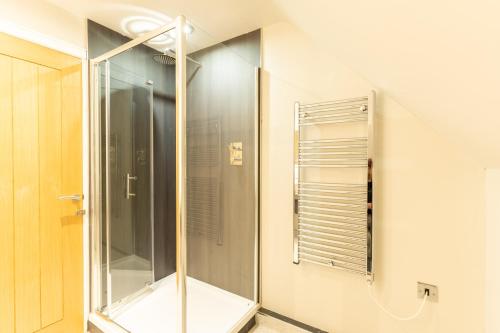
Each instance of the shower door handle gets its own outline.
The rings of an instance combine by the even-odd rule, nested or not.
[[[127,175],[126,192],[126,197],[127,199],[131,199],[131,198],[136,196],[136,194],[131,192],[131,185],[130,181],[132,180],[136,181],[137,180],[137,176],[131,176],[128,172]]]

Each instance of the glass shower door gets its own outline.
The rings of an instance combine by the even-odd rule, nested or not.
[[[153,125],[152,82],[129,71],[118,63],[120,62],[107,61],[106,79],[108,88],[106,92],[105,121],[106,127],[104,145],[106,168],[106,198],[105,207],[107,207],[106,221],[108,249],[107,302],[113,308],[135,295],[154,281],[153,248]]]
[[[91,310],[89,320],[105,332],[110,328],[140,333],[175,332],[178,320],[178,301],[183,295],[177,294],[177,280],[182,276],[177,268],[176,200],[176,110],[178,106],[177,61],[182,56],[175,52],[176,44],[173,39],[178,22],[174,21],[152,33],[146,33],[133,41],[104,27],[95,25],[91,35],[98,39],[89,42],[96,54],[114,45],[118,46],[91,59],[92,102],[91,135],[92,158],[91,163],[91,238],[92,253]]]

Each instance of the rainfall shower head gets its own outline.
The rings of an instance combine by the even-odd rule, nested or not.
[[[166,54],[155,54],[153,57],[154,61],[164,65],[175,65],[176,63],[176,58]]]
[[[170,66],[176,64],[176,56],[174,51],[172,50],[166,50],[165,52],[161,54],[157,54],[153,55],[153,60],[161,64]],[[186,57],[186,59],[194,63],[199,67],[201,67],[201,64],[197,61],[189,57]]]

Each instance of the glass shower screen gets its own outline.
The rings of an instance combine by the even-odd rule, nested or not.
[[[94,63],[93,70],[94,93],[93,134],[93,181],[94,187],[93,218],[100,223],[94,223],[93,240],[94,296],[92,300],[96,310],[114,318],[122,312],[123,307],[151,291],[151,286],[157,281],[175,272],[175,258],[168,263],[163,254],[169,251],[175,254],[175,238],[170,247],[164,249],[168,240],[162,235],[175,233],[175,200],[175,193],[167,189],[166,182],[175,183],[175,166],[169,161],[175,161],[175,126],[172,132],[171,125],[175,123],[175,65],[170,66],[157,59],[163,53],[152,39],[120,50]],[[159,252],[161,260],[155,264],[155,255]],[[173,218],[165,212],[174,208]],[[173,223],[173,232],[166,227]],[[161,238],[155,243],[155,236]]]
[[[103,46],[118,44],[116,48],[92,60],[93,78],[93,99],[92,234],[92,310],[96,317],[135,333],[217,333],[236,332],[258,309],[258,259],[259,106],[260,30],[222,43],[181,17],[171,24],[133,40],[128,39],[102,26],[94,26],[93,36],[107,39],[94,43]]]
[[[132,295],[154,281],[153,268],[153,224],[154,208],[152,204],[154,199],[153,168],[153,81],[129,70],[119,64],[118,58],[109,60],[109,105],[106,110],[105,117],[106,130],[105,139],[107,182],[106,195],[110,233],[110,254],[111,302],[113,303]],[[116,57],[126,57],[125,53]]]

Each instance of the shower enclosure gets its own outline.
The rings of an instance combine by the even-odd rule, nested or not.
[[[102,38],[114,38],[120,42],[114,49],[106,50],[91,60],[92,129],[91,142],[92,161],[91,170],[91,322],[102,331],[143,333],[166,332],[212,333],[237,332],[254,315],[259,305],[259,196],[259,77],[260,31],[220,43],[180,16],[170,24],[131,40],[90,21],[89,39],[95,44],[110,44],[109,40],[102,42]]]

